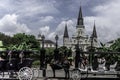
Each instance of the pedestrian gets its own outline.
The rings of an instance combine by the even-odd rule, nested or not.
[[[83,56],[82,61],[83,68],[85,69],[88,63],[88,59],[87,58],[84,54]]]

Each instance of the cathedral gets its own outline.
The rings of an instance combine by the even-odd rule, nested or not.
[[[76,33],[74,34],[70,37],[68,33],[70,32],[68,31],[67,27],[70,27],[66,25],[68,24],[65,24],[65,28],[63,36],[63,46],[67,46],[65,47],[70,48],[74,51],[75,49],[75,47],[78,43],[79,47],[80,48],[84,51],[86,51],[90,48],[91,44],[93,47],[98,47],[98,42],[96,28],[95,23],[94,21],[93,31],[91,35],[91,36],[86,35],[85,32],[84,19],[82,13],[82,9],[80,5],[80,7],[77,21],[76,29]]]

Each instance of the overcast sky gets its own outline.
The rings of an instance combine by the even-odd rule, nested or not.
[[[64,32],[65,21],[67,21],[69,34],[70,36],[75,32],[76,28],[76,22],[78,15],[80,5],[81,3],[83,13],[85,26],[86,30],[86,34],[91,35],[91,34],[93,27],[94,21],[95,19],[98,37],[100,41],[104,42],[115,39],[115,38],[120,37],[120,0],[0,0],[0,32],[2,32],[8,35],[14,35],[12,34],[23,32],[28,34],[32,34],[36,36],[40,33],[46,35],[44,36],[48,39],[54,40],[54,36],[57,34],[58,34],[60,39],[58,40],[62,41],[63,32]]]

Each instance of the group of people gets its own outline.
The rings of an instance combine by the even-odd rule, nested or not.
[[[80,63],[79,61],[80,65],[79,63],[80,67],[81,68],[85,69],[89,63],[88,58],[87,56],[83,55],[82,56],[80,59]]]
[[[95,56],[93,57],[91,62],[88,60],[91,60],[87,57],[89,56],[83,55],[81,58],[79,64],[80,62],[79,66],[80,64],[80,68],[86,69],[89,65],[90,66],[91,63],[92,65],[93,70],[98,70],[100,64],[106,63],[105,64],[106,68],[108,64],[105,62],[107,62],[105,58],[106,57],[99,57]]]

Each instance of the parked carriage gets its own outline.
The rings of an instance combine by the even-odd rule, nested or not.
[[[81,52],[81,54],[86,54],[89,58],[88,57],[89,63],[86,68],[81,68],[81,67],[73,69],[71,72],[71,78],[74,80],[80,80],[82,78],[88,78],[89,76],[87,75],[93,75],[94,77],[100,75],[116,75],[118,79],[119,77],[120,79],[120,72],[119,74],[120,68],[120,63],[117,59],[113,61],[113,64],[108,64],[107,62],[109,61],[110,57],[112,57],[113,54],[115,54],[119,55],[120,53],[120,52]],[[95,62],[97,62],[97,58],[96,60],[95,57],[92,57],[95,56],[95,54],[98,58],[102,58],[100,57],[101,53],[103,55],[108,54],[112,56],[108,57],[108,59],[105,59],[107,60],[100,63],[94,63],[94,59],[95,59]],[[98,65],[95,69],[95,66],[96,64]],[[89,57],[91,55],[93,56],[91,57],[93,58]],[[89,59],[90,58],[92,59]]]
[[[17,75],[17,72],[23,67],[31,67],[32,65],[33,59],[30,58],[30,54],[34,52],[30,51],[1,51],[0,54],[1,52],[1,57],[2,59],[0,61],[0,71],[3,77],[4,77],[7,71],[8,74],[6,75],[10,75],[8,76],[13,77],[13,75]]]

